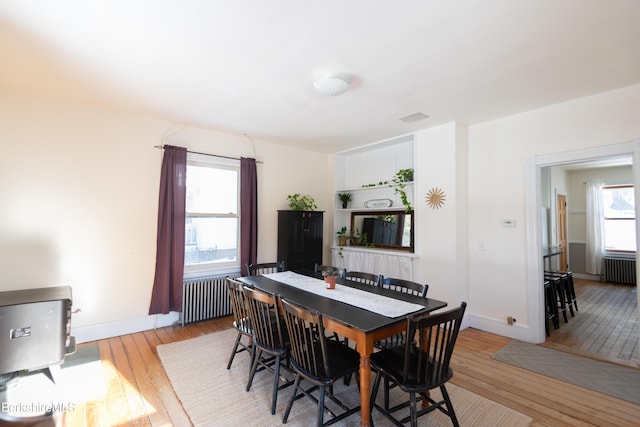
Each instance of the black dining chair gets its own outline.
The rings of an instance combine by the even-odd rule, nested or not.
[[[314,272],[318,273],[327,274],[333,274],[337,277],[341,278],[345,278],[346,274],[346,269],[344,268],[335,267],[327,265],[323,265],[316,263],[314,267]]]
[[[274,376],[272,395],[271,413],[275,415],[278,391],[293,384],[293,381],[286,380],[282,385],[280,371],[282,367],[288,368],[290,346],[289,339],[283,320],[279,314],[278,301],[276,296],[262,291],[244,286],[243,290],[253,332],[253,344],[256,348],[246,390],[249,391],[258,368],[269,370]]]
[[[375,274],[363,272],[353,271],[348,271],[345,276],[346,279],[349,280],[374,286],[380,286],[384,276]]]
[[[283,310],[291,347],[291,365],[296,374],[293,390],[283,418],[283,423],[287,422],[290,412],[295,401],[305,396],[309,397],[318,404],[317,418],[317,427],[333,424],[359,411],[361,406],[347,407],[333,392],[333,384],[339,379],[354,373],[358,376],[360,356],[356,351],[340,342],[326,339],[323,324],[322,315],[285,299],[280,299]],[[339,415],[324,405],[326,396],[341,408]],[[333,417],[325,423],[324,418],[325,410]],[[306,388],[300,384],[303,380],[311,384]],[[312,395],[317,389],[318,397]]]
[[[226,284],[232,308],[233,318],[234,318],[233,325],[237,332],[236,340],[235,340],[227,366],[227,370],[231,368],[235,355],[246,350],[251,356],[251,367],[255,354],[254,349],[256,348],[250,344],[253,336],[250,319],[243,292],[243,283],[228,277],[226,277]],[[244,343],[242,340],[243,337],[247,337],[249,343]]]
[[[394,278],[385,278],[382,283],[381,287],[387,289],[395,291],[400,293],[409,294],[425,298],[428,291],[428,285],[406,280]],[[375,348],[384,349],[404,345],[406,338],[405,332],[403,332],[383,339],[374,343]]]
[[[419,314],[408,317],[406,328],[406,337],[415,337],[415,341],[407,339],[404,345],[383,350],[371,355],[371,365],[376,374],[372,394],[371,408],[375,408],[396,425],[402,425],[410,421],[412,427],[417,427],[419,417],[437,409],[450,417],[454,426],[459,426],[453,406],[445,385],[454,376],[450,364],[461,323],[467,305],[463,301],[459,307],[445,312],[434,314]],[[393,406],[389,405],[389,387],[384,387],[384,405],[377,404],[376,399],[382,378],[386,378],[408,395],[409,399]],[[443,400],[436,401],[431,397],[429,391],[439,387]],[[400,419],[398,411],[409,407],[409,414]],[[416,403],[421,400],[430,402],[419,410]]]
[[[246,264],[247,271],[249,276],[255,276],[285,271],[285,265],[284,260],[280,262],[275,262],[252,264]]]

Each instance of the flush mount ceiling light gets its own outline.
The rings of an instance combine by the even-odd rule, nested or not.
[[[333,96],[339,95],[345,92],[349,87],[350,83],[342,77],[332,74],[328,74],[315,81],[313,84],[314,89],[319,93],[324,95]]]

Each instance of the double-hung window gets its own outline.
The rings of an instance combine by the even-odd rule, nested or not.
[[[636,252],[635,204],[634,189],[633,185],[621,185],[619,186],[607,186],[603,187],[604,220],[604,230],[605,250],[611,252]]]
[[[214,158],[189,154],[187,162],[185,238],[185,277],[191,277],[239,271],[239,225],[240,221],[239,210],[239,161]]]

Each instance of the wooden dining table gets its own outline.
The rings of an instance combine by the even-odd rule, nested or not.
[[[360,389],[361,411],[361,426],[371,426],[370,400],[371,386],[371,373],[370,356],[374,350],[374,342],[396,334],[405,330],[407,315],[390,317],[349,304],[331,299],[329,294],[332,290],[326,289],[327,295],[309,292],[297,287],[263,276],[248,276],[237,279],[246,284],[269,293],[283,297],[322,314],[324,327],[355,342],[357,351],[360,355]],[[442,301],[410,295],[378,287],[338,278],[337,284],[381,295],[398,300],[409,302],[421,306],[413,314],[429,312],[446,307],[447,303]],[[297,273],[322,279],[322,276],[311,271],[297,271]]]

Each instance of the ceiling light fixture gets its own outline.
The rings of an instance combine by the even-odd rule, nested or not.
[[[345,92],[349,87],[350,83],[343,78],[339,76],[331,74],[328,74],[315,81],[313,84],[314,89],[319,93],[324,95],[333,96],[339,95]]]

